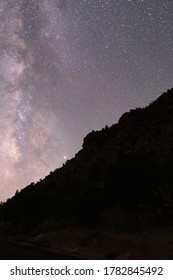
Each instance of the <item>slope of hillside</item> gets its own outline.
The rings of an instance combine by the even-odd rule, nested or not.
[[[63,167],[56,170],[44,179],[39,182],[31,184],[19,192],[12,198],[2,205],[0,210],[2,222],[10,222],[16,225],[15,231],[25,231],[32,230],[49,221],[47,231],[71,227],[86,227],[108,228],[116,224],[116,230],[118,227],[133,228],[147,226],[153,224],[161,225],[165,224],[173,218],[173,190],[172,186],[173,182],[173,88],[164,93],[155,101],[145,108],[138,108],[127,113],[122,116],[117,124],[111,126],[110,128],[106,127],[100,131],[93,131],[84,138],[82,149],[76,154],[74,158],[66,162]]]

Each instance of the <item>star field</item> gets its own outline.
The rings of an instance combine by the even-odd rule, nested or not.
[[[120,116],[129,109],[147,105],[165,91],[172,87],[173,69],[173,0],[48,0],[15,0],[1,0],[0,5],[0,162],[0,174],[1,178],[0,197],[2,201],[13,195],[15,191],[43,177],[69,159],[81,148],[83,137],[89,132],[117,122]]]

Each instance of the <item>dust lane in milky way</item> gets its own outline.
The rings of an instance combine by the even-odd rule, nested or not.
[[[61,165],[67,159],[71,158],[81,147],[83,137],[90,131],[100,129],[106,125],[110,125],[117,122],[122,113],[132,108],[146,105],[172,86],[173,60],[173,24],[172,20],[173,4],[172,0],[106,0],[40,0],[36,1],[18,0],[2,0],[0,4],[0,121],[0,174],[1,178],[0,193],[0,200],[4,200],[14,194],[16,190],[42,178],[48,173]]]

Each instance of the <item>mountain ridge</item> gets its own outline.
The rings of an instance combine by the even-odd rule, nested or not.
[[[106,127],[100,131],[93,131],[84,138],[82,148],[72,159],[67,161],[64,166],[51,173],[39,182],[31,184],[19,192],[17,191],[15,196],[2,205],[3,211],[3,216],[7,220],[21,221],[25,215],[26,223],[36,224],[51,217],[58,219],[71,215],[76,217],[80,220],[92,221],[97,216],[107,208],[115,207],[120,204],[124,207],[134,204],[136,208],[148,200],[158,207],[158,203],[162,204],[166,203],[163,197],[172,195],[172,190],[170,186],[172,181],[172,176],[167,173],[173,171],[171,166],[173,155],[173,88],[164,93],[155,101],[145,108],[138,108],[123,114],[120,118],[118,123],[110,127]],[[138,172],[141,176],[141,180],[135,172]],[[166,185],[166,191],[162,189],[164,184]],[[141,199],[140,194],[141,192],[145,198]],[[143,173],[145,172],[148,174],[146,179]],[[128,177],[125,181],[123,174]],[[116,197],[113,203],[112,196]],[[147,183],[151,186],[149,190]],[[145,186],[140,180],[145,182]],[[140,187],[136,186],[139,183]],[[128,184],[131,189],[128,189]]]
[[[36,183],[32,183],[20,191],[16,191],[15,196],[0,204],[0,234],[1,238],[44,248],[48,248],[53,251],[75,256],[75,259],[87,258],[98,259],[173,259],[172,237],[173,225],[173,121],[173,89],[170,89],[145,108],[138,108],[123,114],[120,118],[118,123],[98,131],[93,131],[84,137],[82,149],[71,160],[67,160],[62,167],[52,172],[43,179]]]

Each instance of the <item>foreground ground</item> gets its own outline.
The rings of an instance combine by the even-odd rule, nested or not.
[[[11,240],[21,244],[27,244],[38,248],[43,248],[49,251],[57,252],[64,256],[69,255],[73,256],[78,259],[173,259],[173,225],[166,223],[163,221],[159,223],[152,218],[148,223],[135,217],[130,218],[126,217],[114,220],[109,213],[103,217],[101,223],[84,226],[75,225],[67,226],[62,223],[58,223],[54,221],[46,221],[39,225],[29,232],[25,233],[11,232],[10,234],[4,231],[5,225],[1,225],[1,236],[7,240]]]

